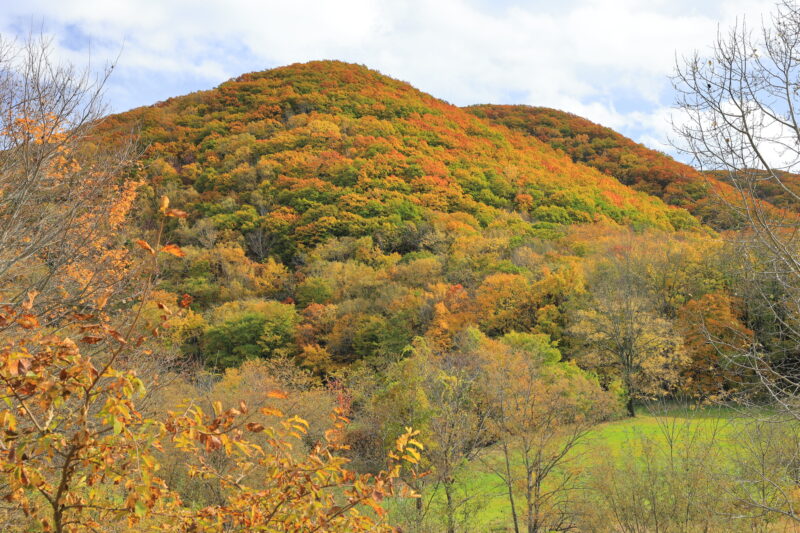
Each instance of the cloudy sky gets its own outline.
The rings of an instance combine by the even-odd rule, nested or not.
[[[649,146],[667,151],[668,119],[673,98],[668,77],[676,56],[709,46],[719,25],[727,26],[743,15],[754,21],[771,11],[773,0],[203,0],[0,0],[0,33],[21,36],[35,26],[52,35],[61,55],[82,64],[90,55],[95,66],[119,57],[107,95],[115,112],[214,86],[239,74],[312,59],[337,59],[364,64],[455,104],[492,103],[519,103],[553,107],[576,113],[613,128]]]

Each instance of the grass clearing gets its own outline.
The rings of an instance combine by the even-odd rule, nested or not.
[[[719,446],[726,448],[735,445],[735,429],[740,423],[741,413],[734,409],[714,406],[695,409],[659,405],[655,407],[643,407],[637,410],[637,417],[625,418],[600,424],[591,429],[580,445],[573,450],[572,465],[577,468],[590,467],[594,454],[607,451],[617,457],[623,457],[633,453],[638,456],[643,438],[664,442],[667,434],[678,438],[690,434],[707,438],[715,437]],[[470,531],[507,531],[511,523],[508,499],[505,487],[499,478],[491,472],[491,467],[503,458],[497,450],[487,450],[482,456],[465,467],[459,494],[467,500],[460,515]],[[442,491],[438,490],[425,496],[423,505],[435,514],[444,502]],[[408,502],[398,505],[390,505],[390,511],[396,515],[405,512],[413,503]],[[523,495],[518,494],[518,505],[523,503]]]

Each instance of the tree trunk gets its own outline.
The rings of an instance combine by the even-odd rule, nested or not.
[[[516,509],[516,505],[513,490],[513,481],[508,447],[506,442],[503,442],[503,449],[505,461],[506,473],[506,482],[511,510],[513,520],[514,530],[515,533],[519,533],[519,523]]]
[[[421,497],[416,498],[415,502],[416,520],[418,530],[422,528],[423,517],[424,513],[423,499],[421,491],[417,491]]]
[[[536,519],[533,498],[533,474],[529,467],[526,467],[526,498],[527,510],[526,514],[527,528],[528,533],[536,533]]]
[[[452,488],[452,484],[444,482],[444,486],[446,497],[446,529],[447,533],[455,533],[455,512],[453,500]]]
[[[630,417],[634,417],[636,416],[635,412],[634,403],[633,397],[629,396],[626,405],[628,413]]]

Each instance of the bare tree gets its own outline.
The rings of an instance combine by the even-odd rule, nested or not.
[[[708,54],[697,53],[678,62],[674,79],[681,120],[675,124],[679,149],[690,156],[702,170],[712,171],[725,178],[733,188],[720,196],[743,224],[734,241],[738,263],[740,292],[744,294],[751,327],[757,332],[746,347],[709,338],[739,371],[740,385],[747,385],[747,402],[768,402],[770,409],[756,412],[759,419],[750,436],[742,436],[742,448],[750,448],[756,460],[742,464],[769,465],[773,459],[757,458],[758,453],[771,448],[772,428],[790,419],[792,427],[800,418],[800,230],[800,190],[797,175],[800,155],[800,6],[793,0],[779,2],[772,15],[753,28],[742,19],[726,32],[720,30]],[[797,482],[786,481],[785,468],[740,468],[740,485],[791,491]],[[800,523],[800,516],[787,500],[748,495],[743,498],[760,512],[776,512]],[[787,209],[779,209],[763,200],[766,190],[778,191]],[[780,452],[783,457],[796,457],[800,448],[794,440]]]
[[[83,70],[55,60],[51,42],[43,36],[31,36],[21,44],[0,38],[0,303],[15,306],[36,295],[40,318],[52,322],[61,318],[65,310],[106,304],[113,287],[125,280],[129,261],[119,239],[119,230],[134,198],[136,180],[127,180],[132,144],[125,135],[116,149],[106,145],[102,150],[91,141],[106,110],[103,101],[103,89],[113,65],[96,75],[89,67]]]
[[[435,483],[443,488],[445,499],[443,512],[446,532],[452,533],[456,532],[458,511],[465,509],[471,498],[469,492],[459,493],[461,471],[468,462],[474,459],[486,445],[487,434],[486,430],[487,414],[476,397],[477,377],[472,368],[466,367],[460,362],[458,356],[446,356],[436,361],[436,367],[426,382],[426,392],[429,402],[436,407],[429,421],[428,429],[436,439],[436,445],[427,449],[427,457],[432,467]]]
[[[797,187],[797,177],[786,173],[797,171],[800,164],[800,129],[798,122],[800,99],[800,8],[794,1],[786,0],[778,5],[775,13],[754,31],[742,20],[726,33],[720,31],[708,57],[696,53],[679,64],[674,82],[679,95],[678,106],[686,120],[675,126],[681,142],[679,148],[689,155],[700,168],[724,174],[736,193],[722,197],[743,221],[743,228],[736,241],[742,274],[741,281],[747,284],[750,308],[758,307],[774,324],[771,343],[764,342],[763,337],[750,344],[745,358],[736,360],[750,369],[772,399],[787,408],[787,412],[800,414],[791,403],[800,391],[800,359],[800,245],[800,198]],[[793,201],[794,210],[779,210],[760,199],[766,185],[776,186]]]

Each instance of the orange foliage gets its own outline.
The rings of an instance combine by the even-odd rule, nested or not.
[[[689,301],[679,311],[678,327],[684,338],[684,344],[690,359],[688,366],[683,372],[684,386],[688,391],[702,398],[717,398],[727,385],[736,381],[734,377],[738,369],[734,367],[728,357],[734,357],[753,342],[753,332],[742,324],[740,314],[740,303],[728,294],[722,293],[710,293]]]

